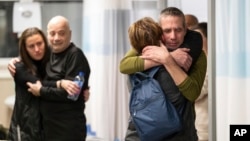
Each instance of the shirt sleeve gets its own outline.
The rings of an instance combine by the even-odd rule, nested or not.
[[[203,44],[202,39],[202,37],[200,33],[195,31],[189,30],[187,30],[187,34],[185,36],[183,44],[182,43],[181,48],[188,48],[190,49],[189,54],[192,58],[192,64],[191,68],[195,62],[196,64],[196,62],[198,59],[202,51]]]
[[[62,64],[63,62],[63,65],[59,66],[56,67],[60,67],[58,68],[62,69],[63,75],[64,78],[59,78],[62,79],[73,80],[76,75],[80,72],[84,72],[84,84],[81,90],[79,97],[82,97],[82,95],[81,95],[85,89],[88,89],[88,84],[90,73],[90,67],[86,57],[80,49],[75,47],[71,50],[68,50],[67,54],[65,55],[61,61]],[[68,94],[67,91],[61,88],[49,87],[43,86],[40,91],[41,96],[43,99],[55,101],[72,101],[67,98]],[[54,66],[49,66],[52,67]]]
[[[125,55],[120,62],[120,72],[124,74],[131,74],[137,72],[143,71],[144,69],[144,60],[138,56],[137,52],[132,48],[125,54]]]
[[[67,97],[68,94],[67,93],[64,89],[60,88],[58,88],[47,86],[42,86],[40,90],[41,98],[45,100],[51,100],[61,102],[59,101],[63,102],[66,101],[70,101]]]
[[[27,69],[24,65],[23,63],[17,63],[15,64],[16,70],[16,74],[14,76],[15,83],[16,83],[21,86],[29,88],[28,87],[26,84],[27,82],[31,82],[34,83],[38,80],[40,79],[37,77],[27,70]]]
[[[203,84],[205,78],[207,65],[207,61],[206,56],[204,52],[202,52],[197,61],[191,69],[189,74],[187,78],[179,85],[178,86],[180,90],[184,96],[185,97],[190,101],[194,102],[198,97],[200,95]]]
[[[204,82],[202,88],[200,96],[195,100],[197,101],[201,100],[208,95],[208,75],[206,74]]]
[[[75,77],[75,76],[79,74],[79,72],[83,72],[84,74],[84,82],[82,90],[88,89],[89,84],[90,68],[88,61],[86,57],[83,52],[80,49],[76,48],[78,49],[69,56],[67,56],[65,74],[65,79],[69,80],[73,80]]]
[[[43,80],[42,83],[43,87],[44,86],[57,87],[56,82],[57,81],[49,81]]]

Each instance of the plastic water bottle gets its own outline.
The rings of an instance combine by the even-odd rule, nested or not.
[[[83,85],[84,83],[84,73],[83,72],[79,72],[79,74],[75,77],[74,81],[80,88],[81,89]],[[76,101],[78,99],[79,95],[81,92],[81,91],[80,89],[79,93],[77,93],[73,95],[69,95],[67,96],[69,100],[70,99],[74,101]]]

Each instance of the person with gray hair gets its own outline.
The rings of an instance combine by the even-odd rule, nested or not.
[[[86,118],[84,113],[85,105],[83,95],[79,95],[78,99],[75,101],[67,98],[68,94],[67,90],[43,86],[39,81],[35,83],[28,83],[29,89],[32,94],[41,98],[41,102],[40,106],[42,118],[42,123],[45,137],[45,141],[84,141],[86,138]],[[88,88],[88,82],[90,74],[90,67],[87,59],[81,49],[71,42],[71,31],[68,20],[62,16],[55,16],[48,22],[47,29],[47,35],[48,41],[52,51],[49,62],[46,67],[46,74],[45,80],[50,81],[62,80],[63,79],[69,80],[73,80],[76,75],[80,72],[84,72],[84,77],[85,81],[81,90],[81,93]]]
[[[31,83],[30,81],[26,83],[29,86],[28,91],[32,93],[35,96],[40,98],[40,102],[39,109],[41,113],[42,119],[42,123],[43,132],[45,137],[44,141],[68,141],[75,140],[84,141],[86,137],[86,118],[84,112],[85,107],[85,103],[88,99],[89,95],[89,91],[88,82],[90,74],[90,67],[87,59],[81,49],[71,42],[71,31],[70,27],[69,22],[65,17],[61,16],[54,16],[49,22],[47,28],[47,35],[48,41],[50,48],[51,53],[45,58],[49,61],[44,66],[45,73],[44,80],[48,82],[44,86],[44,82],[38,81]],[[83,86],[80,90],[78,86],[72,81],[79,72],[84,72],[84,77],[85,81]],[[10,73],[13,77],[16,77],[16,69],[15,64],[21,61],[17,58],[15,58],[10,61],[8,65],[8,69]],[[81,93],[76,101],[67,98],[68,96],[80,91]],[[51,82],[57,82],[53,87]]]
[[[120,62],[120,72],[126,74],[131,74],[139,71],[143,71],[158,65],[163,65],[164,67],[169,73],[178,89],[182,94],[186,101],[187,101],[181,115],[182,117],[183,129],[179,132],[173,135],[162,140],[163,141],[182,141],[186,140],[191,141],[197,141],[198,138],[195,127],[195,119],[194,102],[200,94],[202,86],[204,81],[206,70],[207,62],[206,57],[203,51],[199,54],[196,61],[192,61],[189,63],[184,63],[190,56],[191,51],[201,51],[202,45],[202,39],[200,34],[194,31],[191,31],[187,29],[184,15],[182,11],[175,7],[167,7],[161,11],[159,20],[159,24],[162,28],[163,32],[164,45],[159,46],[151,45],[144,48],[143,49],[141,57],[139,53],[131,49]],[[125,136],[125,141],[139,141],[138,135],[132,121],[129,122],[126,138]],[[188,51],[183,49],[188,49],[184,46],[188,46],[192,49]],[[174,53],[180,51],[177,55]],[[170,81],[165,81],[166,84]]]
[[[206,73],[205,81],[204,81],[201,93],[200,95],[195,102],[196,121],[195,122],[196,127],[198,136],[199,137],[199,141],[208,141],[208,120],[208,73]],[[203,50],[207,56],[208,51],[207,44],[207,22],[202,22],[200,23],[191,30],[193,30],[201,33],[203,41]]]

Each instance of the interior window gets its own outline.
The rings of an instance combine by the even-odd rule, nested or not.
[[[13,33],[12,28],[12,14],[13,2],[6,2],[1,1],[0,4],[0,57],[14,57],[18,55],[18,37],[16,33]]]

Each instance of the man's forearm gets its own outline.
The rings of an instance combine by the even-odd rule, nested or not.
[[[169,73],[172,77],[176,85],[178,85],[182,83],[187,77],[187,75],[183,70],[175,61],[171,55],[167,55],[169,56],[167,57],[165,63],[163,64],[165,68]]]
[[[133,49],[133,48],[129,50],[124,57],[120,62],[119,68],[121,73],[126,74],[131,74],[139,71],[143,71],[144,69],[144,60],[139,57],[137,52]]]

